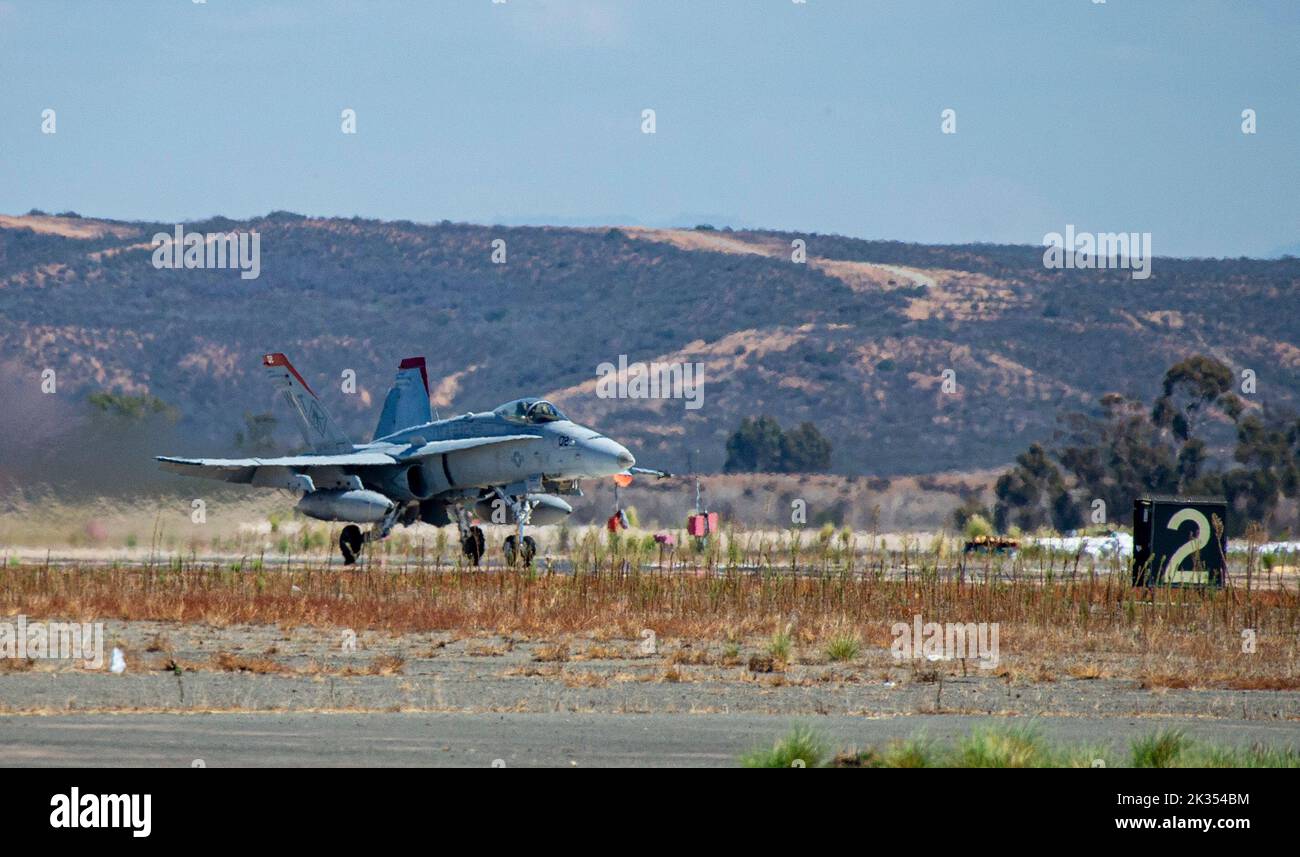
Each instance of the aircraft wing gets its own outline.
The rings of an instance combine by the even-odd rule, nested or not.
[[[309,467],[390,465],[396,463],[396,459],[387,454],[375,452],[362,452],[321,455],[301,455],[284,457],[227,459],[209,458],[194,459],[163,456],[155,457],[162,465],[163,469],[188,475],[208,475],[209,472],[239,470],[248,468],[275,467],[305,468]],[[195,472],[192,468],[197,468],[205,472]]]
[[[346,468],[392,465],[396,460],[387,454],[371,452],[320,455],[304,455],[268,458],[216,459],[191,459],[161,456],[157,457],[163,469],[184,475],[205,478],[234,483],[308,491],[328,487],[343,487],[340,483]],[[317,484],[314,480],[313,474],[333,476]]]
[[[222,459],[216,458],[200,458],[196,459],[161,456],[156,457],[163,469],[184,475],[215,479],[221,481],[313,491],[313,479],[302,480],[302,476],[313,477],[315,473],[328,477],[314,488],[337,487],[342,474],[350,473],[356,468],[388,466],[421,458],[486,445],[540,439],[534,435],[509,435],[503,436],[468,438],[428,442],[420,445],[386,444],[348,453],[326,454],[305,454],[285,457]]]

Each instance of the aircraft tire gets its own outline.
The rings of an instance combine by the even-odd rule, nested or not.
[[[486,540],[481,527],[475,526],[470,528],[470,532],[462,542],[462,550],[465,556],[470,559],[474,566],[478,566],[485,552]]]
[[[355,564],[361,552],[363,544],[363,536],[359,527],[355,525],[347,525],[341,532],[339,538],[339,545],[344,564],[349,566]]]
[[[507,566],[514,567],[518,561],[525,567],[530,567],[536,554],[536,541],[530,536],[523,536],[522,547],[515,535],[507,536],[503,546],[503,551]]]

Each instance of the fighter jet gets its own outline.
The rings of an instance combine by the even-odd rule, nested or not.
[[[284,354],[275,352],[261,358],[267,374],[288,402],[310,452],[279,458],[197,459],[157,456],[164,470],[233,483],[303,492],[296,509],[317,520],[347,522],[338,539],[344,564],[355,564],[365,544],[385,538],[397,524],[457,525],[463,553],[477,566],[485,553],[485,536],[473,518],[517,525],[516,533],[506,538],[503,548],[507,564],[530,564],[537,550],[534,538],[524,535],[524,526],[554,524],[573,512],[563,495],[581,495],[580,480],[613,476],[623,481],[636,472],[665,478],[666,472],[636,467],[634,457],[624,446],[567,418],[554,404],[539,398],[520,398],[486,412],[435,420],[431,411],[427,370],[423,357],[406,358],[400,364],[394,385],[388,392],[371,443],[352,444]],[[364,534],[358,524],[372,524]]]

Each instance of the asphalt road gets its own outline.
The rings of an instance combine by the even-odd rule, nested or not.
[[[486,767],[498,760],[506,767],[732,766],[744,751],[771,744],[796,722],[814,725],[833,747],[866,746],[923,733],[939,739],[961,734],[990,718],[959,715],[914,715],[873,719],[845,716],[793,718],[752,714],[403,714],[232,713],[228,714],[115,714],[0,717],[0,765],[102,767],[127,766],[191,766],[200,759],[206,767],[263,766],[389,766]],[[1243,745],[1254,743],[1300,748],[1300,724],[1292,722],[1156,718],[1053,717],[1034,721],[1050,739],[1123,751],[1132,737],[1175,725],[1200,740]],[[1027,723],[1027,718],[1002,719],[1002,723]]]

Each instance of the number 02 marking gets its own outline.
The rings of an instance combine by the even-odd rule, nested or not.
[[[1194,523],[1197,529],[1195,536],[1179,548],[1170,558],[1166,578],[1169,583],[1205,583],[1208,579],[1208,572],[1199,572],[1192,570],[1180,571],[1179,567],[1188,556],[1199,552],[1210,540],[1210,524],[1202,512],[1189,508],[1183,508],[1171,517],[1168,524],[1169,529],[1178,530],[1183,523],[1190,521]]]

